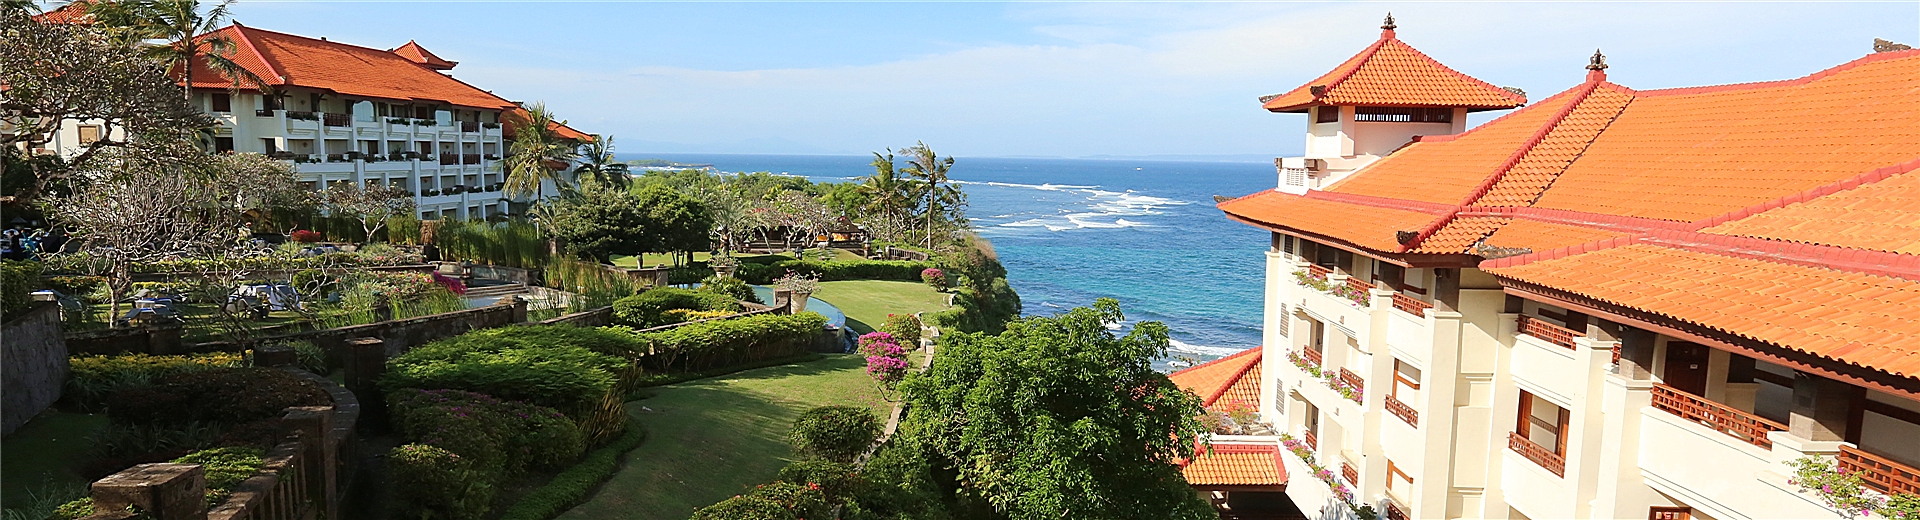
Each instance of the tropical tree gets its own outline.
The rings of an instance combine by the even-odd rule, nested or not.
[[[959,333],[943,337],[940,355],[925,372],[909,375],[901,387],[909,407],[900,432],[956,473],[949,484],[988,501],[1004,518],[1210,519],[1218,516],[1187,484],[1175,462],[1193,457],[1204,427],[1200,399],[1175,385],[1151,364],[1169,349],[1168,327],[1155,321],[1139,322],[1126,337],[1116,337],[1106,324],[1124,321],[1117,300],[1103,299],[1052,317],[1030,318],[1010,323],[1002,334]]]
[[[561,198],[544,207],[538,215],[539,222],[549,232],[562,241],[569,252],[606,264],[614,254],[634,254],[644,250],[647,224],[645,216],[633,194],[623,190],[614,190],[591,184],[587,184],[569,196]]]
[[[635,202],[643,217],[644,236],[640,252],[675,253],[709,250],[711,242],[709,234],[714,226],[714,222],[708,211],[698,200],[663,186],[654,186],[640,191],[635,197]]]
[[[539,101],[526,106],[523,113],[510,115],[515,131],[515,138],[509,146],[509,154],[505,160],[506,177],[503,188],[506,195],[515,197],[528,195],[543,198],[543,181],[550,180],[564,187],[566,180],[559,175],[565,166],[579,158],[579,152],[573,144],[553,132],[551,127],[556,124],[551,112]],[[565,121],[557,121],[558,125],[564,125]]]
[[[916,188],[913,179],[903,178],[902,174],[895,166],[895,158],[890,148],[886,153],[874,152],[875,159],[871,164],[876,169],[874,173],[861,179],[861,188],[867,196],[868,209],[876,213],[880,223],[881,231],[887,240],[898,240],[898,233],[901,216],[912,202]]]
[[[412,191],[394,186],[371,183],[364,187],[352,182],[334,182],[320,195],[327,208],[334,214],[352,218],[361,223],[367,241],[372,242],[375,233],[384,227],[390,218],[403,215],[411,215],[415,207],[414,197]]]
[[[720,243],[722,256],[730,256],[737,248],[738,242],[764,223],[764,215],[754,200],[740,195],[723,187],[702,187],[697,189],[695,196],[707,211],[712,221],[711,233]]]
[[[934,227],[937,218],[956,222],[965,202],[965,194],[949,180],[949,172],[955,160],[951,157],[940,157],[923,142],[919,142],[914,146],[903,150],[908,159],[908,165],[903,171],[922,183],[920,193],[925,203],[923,208],[926,224],[925,247],[933,247]]]
[[[583,178],[590,178],[604,185],[625,190],[631,183],[630,166],[623,162],[619,162],[614,159],[613,136],[603,136],[595,134],[592,140],[580,144],[577,151],[581,162],[573,172],[575,182],[579,182]]]
[[[228,79],[232,89],[239,90],[244,83],[261,89],[267,88],[262,78],[230,59],[236,44],[229,38],[209,34],[229,22],[232,0],[223,0],[203,12],[200,0],[117,0],[97,2],[90,5],[88,11],[98,23],[120,33],[123,38],[131,42],[160,41],[143,48],[144,55],[179,71],[183,98],[190,100],[193,87],[195,59]]]

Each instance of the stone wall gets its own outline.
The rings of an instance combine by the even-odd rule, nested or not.
[[[542,325],[553,325],[560,324],[584,327],[596,327],[612,325],[613,307],[607,306],[581,312],[569,314],[541,321]]]
[[[467,272],[474,278],[482,278],[529,285],[538,285],[542,283],[543,278],[540,271],[509,267],[488,265],[470,265]]]
[[[257,342],[266,344],[302,341],[311,341],[324,348],[326,343],[337,343],[348,338],[373,337],[385,340],[396,355],[414,346],[476,330],[526,322],[525,303],[513,298],[507,298],[494,305],[426,316],[332,329],[309,331],[262,337]],[[240,344],[222,341],[182,345],[179,338],[180,328],[164,329],[118,329],[77,333],[68,336],[66,342],[72,354],[100,354],[145,353],[159,355],[225,351],[236,352],[245,349]]]
[[[0,341],[4,341],[4,355],[0,357],[5,387],[0,395],[4,402],[0,415],[4,415],[2,435],[11,433],[58,399],[69,371],[68,352],[62,333],[59,308],[55,304],[44,302],[6,324],[0,332]]]
[[[74,332],[65,335],[65,344],[72,355],[112,355],[126,353],[142,353],[158,355],[181,354],[191,352],[181,340],[184,330],[178,326],[159,328],[119,328]]]

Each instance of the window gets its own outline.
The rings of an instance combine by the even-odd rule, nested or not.
[[[215,137],[215,152],[230,152],[234,151],[234,138],[230,137]]]
[[[434,119],[434,110],[432,106],[416,105],[414,109],[416,119]]]
[[[231,94],[224,92],[220,92],[211,94],[211,103],[213,112],[231,112]]]
[[[1397,465],[1390,460],[1388,462],[1388,491],[1401,498],[1411,498],[1414,480],[1397,466]]]
[[[1338,123],[1341,110],[1338,106],[1322,106],[1314,109],[1316,117],[1314,123]]]
[[[1654,506],[1649,508],[1648,520],[1690,520],[1691,516],[1691,507],[1666,507]]]
[[[88,145],[101,140],[101,127],[96,125],[82,125],[78,127],[78,139],[80,145]]]
[[[1325,323],[1317,319],[1309,318],[1310,326],[1310,336],[1308,346],[1309,349],[1316,353],[1324,354],[1324,349],[1326,333],[1326,328]]]
[[[1394,384],[1390,395],[1404,401],[1413,399],[1420,386],[1421,371],[1416,367],[1396,359],[1395,363]]]
[[[1444,107],[1356,107],[1355,121],[1362,122],[1383,122],[1450,123],[1452,119],[1453,109]]]
[[[1563,458],[1566,454],[1566,432],[1569,421],[1569,411],[1523,390],[1520,395],[1520,406],[1516,433],[1537,445]]]
[[[1283,253],[1292,254],[1296,253],[1295,238],[1289,235],[1283,235]]]
[[[283,96],[279,95],[267,95],[262,97],[264,110],[284,110],[285,106],[285,101]]]

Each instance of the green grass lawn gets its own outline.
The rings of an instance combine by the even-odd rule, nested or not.
[[[22,426],[0,444],[4,457],[0,457],[0,496],[4,496],[4,505],[9,508],[25,506],[30,493],[39,493],[49,488],[84,489],[89,483],[79,474],[80,466],[90,459],[88,452],[92,447],[87,441],[89,436],[107,426],[107,418],[103,415],[44,413]]]
[[[870,406],[883,421],[893,406],[881,397],[875,383],[864,373],[864,360],[856,355],[832,355],[816,361],[764,368],[713,378],[660,387],[656,396],[626,404],[629,412],[649,430],[646,442],[626,456],[623,467],[587,502],[559,516],[566,520],[622,518],[676,520],[687,518],[693,511],[742,492],[746,487],[771,481],[794,456],[784,437],[797,413],[818,405]]]
[[[939,311],[947,308],[947,294],[938,292],[923,283],[892,281],[859,280],[824,282],[819,284],[819,290],[813,296],[834,305],[847,314],[849,329],[861,334],[873,331],[875,327],[883,323],[888,314]]]

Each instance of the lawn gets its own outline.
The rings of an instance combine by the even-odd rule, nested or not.
[[[40,493],[50,488],[83,489],[90,483],[80,475],[80,466],[89,460],[88,452],[92,447],[87,438],[107,426],[107,418],[103,415],[44,413],[23,425],[0,444],[0,451],[6,455],[0,461],[0,496],[5,496],[5,507],[23,507],[29,500],[29,493]]]
[[[649,430],[646,442],[626,456],[623,467],[587,502],[559,516],[564,520],[625,518],[675,520],[687,518],[695,510],[742,492],[746,487],[771,481],[794,456],[784,437],[797,413],[819,405],[870,406],[883,419],[893,406],[882,399],[874,382],[864,372],[864,359],[855,355],[832,355],[816,361],[771,367],[662,387],[654,397],[627,403],[628,412]]]
[[[947,308],[948,294],[938,292],[924,284],[911,282],[889,281],[858,280],[822,282],[814,296],[839,308],[847,315],[849,328],[860,334],[873,331],[875,326],[882,324],[888,314],[939,311]]]

